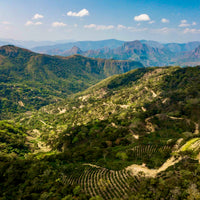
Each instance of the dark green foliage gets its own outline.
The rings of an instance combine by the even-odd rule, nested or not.
[[[86,90],[57,103],[43,107],[36,112],[30,112],[17,116],[16,120],[23,124],[31,133],[35,132],[40,133],[39,139],[50,145],[52,151],[26,155],[24,160],[20,159],[14,155],[1,155],[0,172],[1,177],[0,188],[3,198],[12,199],[85,199],[89,197],[84,194],[80,187],[75,184],[70,185],[66,182],[72,177],[77,180],[86,168],[85,164],[88,163],[112,170],[121,170],[133,164],[141,164],[145,163],[147,167],[155,169],[160,167],[170,157],[177,154],[185,159],[153,178],[146,178],[142,176],[137,190],[130,190],[130,198],[134,199],[199,199],[199,166],[194,159],[196,155],[190,150],[182,152],[174,151],[191,138],[199,137],[200,111],[200,72],[199,67],[189,68],[168,67],[160,68],[154,67],[134,70],[122,75],[111,77]],[[85,58],[77,55],[74,59],[79,63],[83,63]],[[136,180],[134,179],[126,182],[133,188]],[[23,89],[23,93],[28,96],[34,91]],[[98,69],[86,64],[95,74]],[[12,97],[11,87],[5,94]],[[43,58],[41,61],[43,65],[48,61]],[[15,133],[13,126],[9,132]],[[176,141],[182,138],[180,144]],[[61,89],[57,86],[57,92]],[[10,144],[15,142],[8,140]],[[99,65],[103,64],[101,59]],[[90,180],[92,185],[94,180]]]
[[[5,154],[9,154],[13,153],[13,155],[16,155],[23,156],[24,154],[29,152],[28,146],[25,144],[26,140],[26,129],[18,124],[13,123],[6,121],[0,121],[0,152]]]
[[[110,89],[117,89],[119,87],[124,87],[131,83],[136,81],[141,78],[144,74],[145,73],[151,70],[154,70],[152,69],[146,69],[145,68],[141,69],[135,70],[129,73],[119,76],[115,77],[115,79],[111,80],[107,86]]]
[[[198,163],[196,163],[189,159],[185,159],[177,165],[175,169],[171,168],[171,169],[161,173],[157,178],[150,178],[144,179],[140,183],[140,187],[139,187],[137,192],[132,192],[134,193],[132,197],[129,198],[132,199],[137,199],[135,200],[144,199],[156,199],[154,200],[163,199],[199,199],[200,197],[199,187],[200,185],[200,168]]]
[[[143,65],[137,62],[131,61],[119,61],[87,58],[82,56],[61,57],[38,54],[17,47],[11,46],[4,46],[0,48],[0,119],[12,117],[13,113],[19,113],[41,108],[42,106],[57,102],[72,94],[83,90],[103,79],[109,76],[126,72],[136,68],[143,67]]]
[[[69,195],[72,195],[72,199],[88,199],[88,196],[83,193],[82,189],[77,190],[76,185],[71,185],[66,181],[66,177],[67,173],[66,171],[67,163],[63,161],[59,160],[55,160],[52,162],[45,160],[39,160],[31,158],[25,160],[19,159],[13,160],[9,160],[5,158],[0,157],[0,188],[1,192],[0,196],[1,198],[10,200],[15,199],[54,199],[59,200]]]

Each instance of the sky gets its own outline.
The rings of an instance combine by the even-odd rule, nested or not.
[[[142,40],[140,39],[153,40],[161,42],[177,42],[200,41],[200,0],[0,0],[0,38],[19,40],[51,41],[64,40],[74,40],[78,41],[89,40],[93,40],[116,39],[125,41]]]

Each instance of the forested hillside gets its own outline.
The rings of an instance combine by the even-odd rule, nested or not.
[[[12,135],[16,133],[21,146],[14,146],[14,140],[10,141],[12,149],[6,147],[8,140],[4,139],[1,145],[3,150],[1,154],[0,166],[1,178],[0,186],[2,192],[1,197],[7,199],[112,199],[199,199],[200,195],[199,185],[200,169],[199,165],[200,139],[199,129],[200,121],[200,66],[184,68],[177,67],[149,68],[142,68],[133,70],[124,74],[110,77],[83,91],[55,104],[45,106],[36,111],[21,114],[9,122],[3,121],[2,139],[7,134]]]
[[[82,91],[90,86],[107,77],[116,74],[124,73],[133,69],[143,67],[143,65],[138,62],[130,61],[122,61],[98,59],[87,58],[82,56],[76,55],[68,57],[50,56],[41,54],[37,54],[25,49],[24,49],[9,45],[0,48],[0,119],[4,118],[8,118],[14,113],[18,113],[38,109],[45,105],[59,101],[76,92]]]

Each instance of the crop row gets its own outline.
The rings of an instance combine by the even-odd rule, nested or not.
[[[140,145],[142,146],[137,146],[132,149],[133,153],[136,158],[141,158],[146,155],[150,156],[155,153],[160,152],[170,151],[171,150],[171,146],[163,145],[165,146],[149,145]]]
[[[126,170],[115,171],[104,168],[95,167],[87,166],[84,171],[80,174],[79,178],[76,178],[72,176],[74,175],[69,176],[65,176],[65,183],[75,185],[80,185],[83,190],[92,197],[96,196],[100,196],[104,199],[115,199],[113,198],[121,199],[125,199],[128,195],[131,190],[136,191],[139,185],[140,181],[140,180],[139,176],[133,176]],[[129,182],[130,178],[132,179],[134,183],[132,187],[129,186]]]

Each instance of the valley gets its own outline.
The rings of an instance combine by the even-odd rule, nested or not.
[[[169,199],[174,197],[183,199],[193,195],[198,199],[200,193],[198,189],[200,173],[199,158],[200,148],[199,144],[200,108],[200,67],[144,67],[140,62],[95,59],[79,56],[62,57],[42,55],[12,46],[5,46],[0,48],[1,58],[1,85],[14,87],[13,93],[6,92],[1,98],[10,98],[14,94],[18,97],[9,100],[13,103],[19,102],[24,109],[11,110],[10,104],[1,104],[0,141],[0,167],[1,177],[0,186],[2,193],[2,199],[121,199]],[[45,94],[40,88],[47,88],[49,100],[44,96],[46,103],[39,106],[34,102],[35,107],[25,106],[34,98]],[[37,89],[39,93],[29,93],[27,98],[22,88],[27,86],[33,91]],[[84,88],[79,89],[71,85],[76,83],[80,76]],[[59,99],[54,102],[49,94]],[[174,193],[174,188],[181,192]],[[21,96],[17,96],[17,91]]]
[[[125,1],[103,0],[62,0],[56,1],[42,0],[1,0],[0,7],[0,200],[200,200],[200,39],[200,0],[191,1],[183,0],[170,1],[154,0],[129,0]]]

